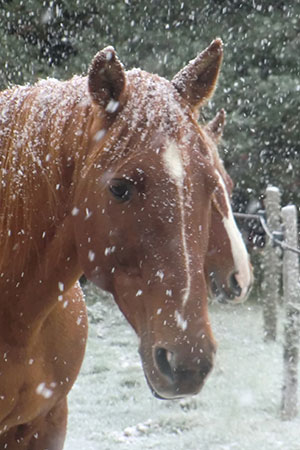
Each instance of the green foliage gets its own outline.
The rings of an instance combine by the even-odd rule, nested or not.
[[[287,2],[264,0],[220,0],[212,2],[201,0],[118,0],[112,1],[82,0],[0,0],[0,87],[3,88],[12,83],[32,82],[41,77],[52,76],[66,79],[74,74],[86,72],[93,55],[106,45],[114,45],[127,68],[138,66],[170,78],[189,60],[208,45],[217,35],[223,39],[225,47],[224,61],[218,89],[212,102],[202,112],[204,119],[211,118],[219,107],[224,107],[227,112],[227,126],[225,131],[223,152],[225,163],[235,182],[239,199],[245,201],[260,196],[268,184],[274,184],[282,189],[284,202],[292,201],[300,204],[299,176],[300,170],[300,145],[298,119],[300,104],[299,92],[300,88],[298,54],[300,35],[300,0]]]

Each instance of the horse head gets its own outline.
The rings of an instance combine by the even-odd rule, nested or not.
[[[225,122],[225,112],[222,108],[218,113],[214,119],[206,125],[205,130],[206,131],[211,151],[211,156],[219,181],[218,185],[213,195],[213,200],[209,244],[205,266],[209,289],[211,294],[218,297],[221,301],[230,301],[236,303],[246,300],[248,294],[253,281],[252,268],[249,263],[249,258],[243,241],[234,219],[230,203],[230,198],[234,184],[226,171],[218,153],[217,146],[223,133]]]
[[[140,353],[146,378],[152,391],[160,398],[175,398],[198,393],[213,365],[216,346],[211,330],[207,309],[206,258],[208,247],[212,248],[215,235],[211,230],[217,222],[231,247],[232,254],[242,248],[241,238],[234,225],[225,182],[215,164],[205,131],[197,124],[198,109],[213,93],[222,60],[222,42],[217,38],[209,47],[177,74],[171,82],[157,76],[136,69],[126,72],[111,46],[98,53],[92,63],[88,77],[88,86],[92,101],[92,118],[89,123],[89,139],[86,159],[76,186],[73,215],[78,257],[82,268],[88,278],[113,294],[118,305],[140,338]],[[248,289],[249,280],[236,276],[237,283],[242,284],[241,289]],[[217,253],[223,258],[225,247],[220,245]],[[243,252],[244,264],[248,263],[247,254]]]

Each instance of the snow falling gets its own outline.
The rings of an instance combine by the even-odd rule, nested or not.
[[[17,83],[22,85],[46,78],[68,79],[74,75],[86,74],[93,56],[106,45],[113,45],[126,68],[138,67],[171,79],[183,65],[192,59],[216,37],[221,37],[224,43],[224,59],[215,96],[201,111],[200,121],[208,122],[220,108],[225,108],[227,118],[223,142],[219,147],[227,169],[235,184],[232,199],[234,211],[254,213],[264,207],[264,193],[268,185],[278,186],[282,194],[282,203],[300,205],[300,141],[299,137],[300,83],[298,52],[300,1],[288,2],[263,1],[201,2],[196,1],[160,2],[156,0],[118,0],[114,2],[49,0],[20,2],[2,2],[0,10],[0,90]],[[282,328],[276,342],[264,343],[262,334],[261,289],[263,281],[262,260],[257,248],[264,244],[265,236],[258,224],[241,223],[244,238],[255,249],[251,255],[255,276],[255,284],[249,303],[232,308],[228,305],[210,304],[210,316],[218,347],[215,366],[200,395],[182,400],[161,402],[152,396],[145,381],[138,352],[137,338],[112,300],[99,290],[89,287],[87,294],[90,328],[87,352],[80,375],[69,397],[69,423],[65,450],[155,449],[202,450],[299,450],[300,417],[284,423],[279,416],[282,384]],[[50,400],[55,389],[55,382],[42,381],[32,388],[37,395]],[[81,213],[89,224],[94,214],[87,208],[82,211],[75,204],[70,214],[75,217]],[[64,309],[71,306],[64,299],[64,283],[59,280],[57,300]],[[184,332],[189,323],[176,310],[175,323]],[[87,257],[91,264],[100,254],[89,242]],[[93,137],[96,146],[105,138],[108,130],[100,129]],[[164,283],[165,273],[158,261],[155,276],[159,282]],[[105,109],[112,114],[118,110],[119,103],[112,98]],[[116,246],[107,246],[102,252],[109,259],[117,253]],[[10,114],[5,107],[0,110],[0,121],[5,123]],[[16,173],[21,191],[24,173],[20,167]],[[4,241],[15,238],[12,226],[4,237]],[[0,184],[5,185],[5,169],[0,166]],[[137,287],[135,296],[142,301],[145,293]],[[40,236],[46,242],[49,237],[47,231],[41,230]],[[164,292],[167,298],[172,300],[172,286]],[[63,183],[53,186],[57,194],[63,190]],[[159,317],[164,311],[160,306],[154,313]],[[4,351],[3,362],[7,364],[9,353]],[[49,153],[44,160],[49,165],[52,159]],[[29,357],[28,366],[34,366],[35,360]],[[50,88],[46,98],[50,99],[54,89]],[[42,164],[39,159],[33,161],[37,168]],[[82,320],[79,316],[75,321],[79,327]],[[0,279],[5,280],[5,272],[1,272]],[[26,235],[26,230],[20,229],[18,233]],[[149,122],[153,119],[149,108]],[[5,400],[0,391],[0,401]],[[111,274],[118,270],[113,266]]]

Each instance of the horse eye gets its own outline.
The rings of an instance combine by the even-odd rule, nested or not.
[[[123,202],[129,200],[131,196],[132,192],[132,185],[129,181],[122,179],[116,179],[112,180],[109,186],[110,191],[115,198]]]

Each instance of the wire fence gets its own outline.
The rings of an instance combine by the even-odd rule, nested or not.
[[[300,255],[300,249],[292,247],[284,241],[284,234],[282,230],[279,230],[271,232],[267,225],[265,218],[265,211],[261,210],[256,214],[238,213],[234,213],[234,215],[237,219],[248,220],[255,220],[260,221],[262,227],[274,246],[278,246],[284,251],[290,251]]]

